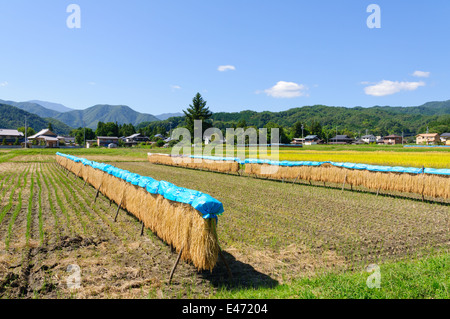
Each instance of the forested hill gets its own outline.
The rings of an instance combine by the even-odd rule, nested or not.
[[[25,117],[27,117],[27,126],[33,128],[37,132],[48,127],[49,123],[51,123],[53,127],[53,131],[58,134],[63,135],[68,135],[72,128],[65,124],[57,120],[50,118],[42,118],[35,114],[33,114],[13,106],[4,104],[0,104],[0,128],[5,129],[15,129],[25,126]]]
[[[146,122],[159,121],[156,117],[150,114],[139,113],[127,106],[121,105],[97,105],[84,110],[76,110],[59,114],[55,116],[55,118],[73,127],[83,127],[84,125],[92,129],[96,129],[98,122],[116,122],[119,124],[130,124],[137,125],[142,122]]]
[[[413,107],[400,107],[378,106],[368,108],[356,107],[352,108],[340,107],[333,107],[321,105],[309,106],[295,108],[280,112],[273,112],[267,111],[263,112],[245,111],[234,113],[218,112],[213,114],[212,118],[216,126],[229,125],[245,121],[246,126],[264,127],[268,122],[273,122],[286,128],[291,127],[297,122],[301,122],[307,124],[314,121],[320,123],[324,129],[332,129],[338,126],[340,130],[346,130],[355,132],[368,130],[372,134],[380,135],[405,133],[421,133],[426,131],[427,125],[431,131],[441,133],[450,131],[450,100],[443,102],[430,102],[421,106]]]

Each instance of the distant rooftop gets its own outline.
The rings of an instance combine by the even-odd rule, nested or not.
[[[0,135],[7,136],[14,136],[21,137],[25,135],[17,130],[5,129],[0,129]]]

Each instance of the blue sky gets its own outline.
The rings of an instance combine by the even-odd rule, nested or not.
[[[450,0],[418,1],[405,0],[373,1],[230,0],[172,1],[132,0],[58,1],[0,0],[0,99],[23,101],[36,99],[60,103],[78,110],[98,104],[125,104],[138,111],[154,114],[179,112],[190,104],[195,93],[201,92],[213,112],[233,112],[247,109],[277,111],[308,105],[320,104],[349,107],[382,105],[403,106],[420,105],[426,102],[450,99],[450,42],[448,36],[450,29]],[[71,15],[65,11],[70,4],[78,4],[81,10],[81,29],[69,29],[65,21]],[[366,22],[370,14],[366,10],[371,3],[381,7],[381,28],[369,29]]]

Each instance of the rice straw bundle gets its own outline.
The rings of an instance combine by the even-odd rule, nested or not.
[[[450,198],[450,180],[449,176],[441,175],[400,173],[392,172],[379,172],[344,168],[338,167],[328,164],[323,164],[320,166],[279,166],[275,172],[269,175],[262,173],[267,171],[269,164],[261,164],[245,163],[245,173],[258,177],[278,179],[288,179],[293,180],[297,179],[309,181],[324,182],[339,184],[345,183],[354,186],[362,186],[366,188],[374,190],[393,191],[421,194],[436,198],[442,198],[446,199]]]
[[[136,186],[106,172],[81,163],[76,163],[58,154],[56,158],[58,164],[77,174],[81,170],[80,177],[86,180],[97,189],[101,185],[100,192],[117,203],[122,203],[122,207],[142,221],[144,225],[166,242],[174,247],[179,253],[182,248],[181,260],[190,261],[200,270],[212,270],[217,263],[219,248],[216,227],[216,218],[205,219],[201,213],[190,205],[169,200],[158,194],[152,194],[142,187]]]
[[[199,169],[219,172],[226,173],[233,173],[237,174],[239,171],[239,163],[235,162],[236,161],[214,160],[195,159],[188,157],[176,156],[172,156],[165,154],[159,154],[149,153],[148,156],[149,162],[154,164],[158,164],[183,167],[193,169]]]

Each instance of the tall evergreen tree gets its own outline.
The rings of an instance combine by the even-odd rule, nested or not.
[[[194,120],[203,120],[203,133],[207,128],[211,126],[211,125],[207,120],[211,119],[212,113],[206,105],[207,101],[204,100],[200,93],[197,93],[193,100],[192,105],[189,105],[189,108],[187,110],[183,110],[185,117],[186,126],[191,133],[192,138],[193,137],[194,131]]]

